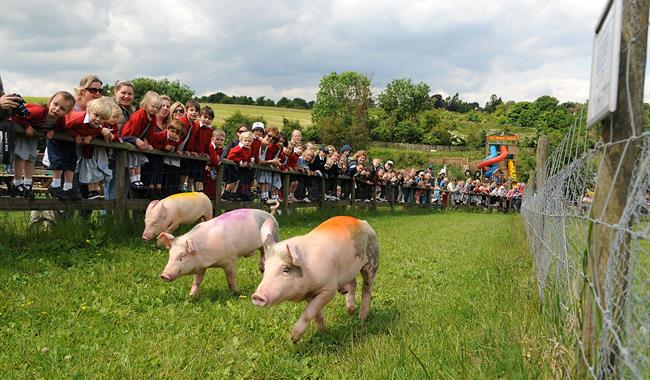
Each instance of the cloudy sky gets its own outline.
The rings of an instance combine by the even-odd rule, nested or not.
[[[593,29],[606,0],[564,0],[420,1],[350,0],[316,1],[106,0],[100,1],[0,0],[0,74],[7,90],[29,96],[47,96],[60,89],[72,89],[85,74],[95,73],[106,82],[143,76],[181,80],[202,96],[216,92],[239,95],[314,99],[321,77],[331,72],[356,71],[370,76],[376,95],[393,79],[404,78],[429,84],[433,93],[452,94],[459,92],[462,99],[483,104],[494,92],[505,100],[532,100],[547,93],[563,101],[583,101],[588,97]]]

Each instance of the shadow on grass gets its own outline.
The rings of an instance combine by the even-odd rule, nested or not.
[[[312,322],[305,335],[295,346],[295,353],[299,356],[309,356],[321,353],[332,353],[337,352],[344,348],[357,344],[375,335],[387,335],[396,324],[400,317],[400,313],[397,308],[384,306],[375,308],[371,306],[369,315],[365,321],[361,321],[358,317],[358,307],[354,314],[350,315],[346,312],[341,316],[329,321],[326,318],[326,329],[322,332],[315,331],[315,324]]]

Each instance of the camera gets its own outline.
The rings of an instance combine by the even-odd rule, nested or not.
[[[13,110],[13,114],[18,116],[21,117],[26,117],[30,115],[30,111],[27,108],[25,104],[25,100],[18,94],[10,94],[7,96],[13,97],[17,97],[20,99],[16,102],[18,102],[18,106]]]

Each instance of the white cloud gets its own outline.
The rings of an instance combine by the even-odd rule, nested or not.
[[[372,76],[373,85],[382,87],[395,78],[411,78],[415,83],[424,82],[438,93],[451,94],[459,92],[462,99],[484,103],[493,92],[505,99],[532,100],[546,93],[567,100],[583,101],[588,90],[592,32],[605,1],[544,0],[478,2],[467,0],[450,2],[377,0],[334,0],[326,2],[306,2],[292,1],[266,2],[259,0],[238,3],[204,0],[180,3],[173,0],[108,0],[103,2],[76,0],[61,2],[26,0],[0,2],[0,73],[8,90],[36,96],[46,96],[62,88],[72,88],[84,74],[95,73],[107,82],[139,76],[178,79],[202,95],[218,91],[254,97],[263,95],[276,100],[283,96],[314,100],[320,78],[333,71],[356,71]]]

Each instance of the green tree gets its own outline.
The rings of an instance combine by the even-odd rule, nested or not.
[[[498,106],[503,103],[502,99],[495,94],[492,94],[489,99],[484,108],[484,112],[491,113],[495,112]]]
[[[397,124],[394,130],[393,137],[395,142],[410,143],[421,143],[425,134],[424,130],[415,122],[411,120],[403,120]]]
[[[347,136],[343,142],[351,144],[357,149],[363,149],[369,143],[368,116],[368,109],[371,103],[370,80],[364,75],[349,71],[339,74],[334,72],[324,76],[321,80],[312,113],[313,124],[320,126],[321,122],[327,123],[327,128],[338,128],[343,131],[328,131],[327,133],[336,136]],[[340,145],[342,141],[334,142]]]
[[[299,98],[295,98],[291,101],[292,105],[292,108],[303,109],[307,109],[309,108],[308,104],[305,99]]]
[[[276,107],[291,108],[292,106],[292,101],[285,97],[283,97],[276,103]]]
[[[429,95],[430,88],[427,84],[423,83],[414,84],[410,79],[395,79],[387,85],[385,91],[378,96],[379,105],[389,115],[393,115],[395,119],[398,123],[404,120],[408,120],[415,121],[419,113],[432,107]]]
[[[143,96],[148,91],[154,91],[161,95],[168,95],[172,100],[172,102],[177,101],[184,103],[191,99],[194,96],[195,92],[186,85],[180,83],[178,80],[170,81],[166,78],[159,80],[141,77],[142,78],[137,78],[131,81],[134,85],[135,88],[134,93],[134,104],[138,104]]]

